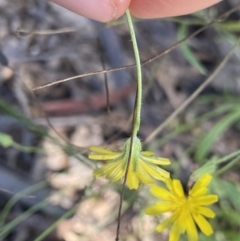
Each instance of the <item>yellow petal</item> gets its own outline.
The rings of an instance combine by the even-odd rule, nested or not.
[[[170,231],[170,234],[169,241],[178,241],[181,234],[177,228],[178,227],[173,226]]]
[[[172,228],[171,227],[170,234],[169,241],[178,241],[180,236],[181,235],[179,231]]]
[[[180,210],[179,208],[179,214],[177,218],[174,223],[175,229],[177,229],[180,234],[185,232],[187,223],[188,219],[189,221],[190,214],[188,208],[186,206],[182,206]]]
[[[169,191],[173,193],[173,180],[170,178],[166,178],[164,181]]]
[[[200,206],[198,206],[194,208],[194,212],[204,215],[204,216],[209,218],[213,218],[215,217],[215,213],[209,208]]]
[[[186,218],[184,221],[183,218],[185,215],[183,212],[180,212],[180,216],[179,214],[177,218],[174,222],[170,231],[169,237],[169,241],[178,241],[181,234],[185,231],[186,227]]]
[[[207,187],[211,181],[212,180],[212,176],[209,174],[207,173],[205,174],[196,182],[191,190],[191,195],[195,195],[193,194],[199,189],[203,187]]]
[[[114,168],[112,171],[113,172],[108,173],[106,176],[113,182],[117,181],[118,180],[124,175],[124,171],[122,167],[122,163],[120,161]]]
[[[105,176],[106,175],[105,168],[106,170],[106,166],[102,166],[104,167],[99,168],[93,172],[93,175],[97,177]]]
[[[112,160],[116,159],[119,155],[120,154],[89,154],[88,158],[92,160],[103,160],[101,161],[108,160]]]
[[[140,160],[139,161],[139,165],[141,165],[145,170],[147,172],[153,177],[156,179],[160,180],[164,180],[165,178],[169,178],[170,175],[169,172],[166,171],[156,166],[150,164],[146,164],[146,163]]]
[[[175,204],[168,202],[159,202],[154,205],[150,206],[145,209],[145,213],[148,215],[156,215],[168,212],[175,210],[177,206]]]
[[[141,160],[146,161],[153,164],[162,165],[167,165],[171,164],[169,159],[165,158],[153,157],[155,156],[151,157],[141,156]]]
[[[190,215],[187,221],[186,231],[188,236],[188,240],[191,241],[198,241],[198,234],[196,226],[191,215]]]
[[[191,214],[189,213],[189,209],[187,207],[183,206],[178,212],[179,212],[179,214],[174,222],[174,223],[170,231],[170,236],[169,241],[177,241],[179,239],[180,235],[186,231],[187,225],[190,220],[191,223]],[[191,241],[193,240],[188,240]]]
[[[194,203],[197,205],[209,205],[218,201],[218,196],[216,195],[204,195],[206,196],[202,196],[200,197],[195,199]]]
[[[96,146],[93,146],[89,148],[91,151],[96,153],[103,154],[107,154],[105,155],[112,154],[121,154],[121,152],[115,151],[113,151],[107,148],[104,148]]]
[[[189,192],[189,195],[193,197],[198,197],[203,196],[207,193],[208,189],[205,187],[201,187],[203,188],[200,188],[194,191],[194,193],[191,189]]]
[[[165,189],[159,186],[155,185],[150,189],[150,192],[155,196],[163,200],[169,201],[173,201],[174,199],[174,198],[173,194],[168,191]]]
[[[174,179],[172,183],[173,183],[173,190],[175,194],[179,197],[185,197],[185,196],[182,185],[180,181],[181,180],[175,179]]]
[[[194,213],[192,214],[195,221],[200,229],[204,234],[208,236],[212,234],[213,232],[213,230],[210,224],[203,216],[199,214]]]
[[[145,170],[141,165],[139,165],[137,173],[138,178],[142,181],[142,183],[149,185],[150,184],[154,184],[154,180]]]
[[[98,177],[101,176],[103,176],[111,174],[114,169],[117,168],[118,164],[119,166],[119,162],[109,162],[107,163],[102,167],[96,170],[95,170],[93,174]]]
[[[154,156],[154,152],[150,151],[142,151],[141,154],[145,156]]]
[[[127,178],[126,183],[130,190],[131,189],[137,189],[138,187],[139,180],[138,179],[136,172],[133,171],[133,167],[132,167],[131,163],[130,163],[127,175]]]
[[[156,229],[157,232],[162,232],[164,230],[174,222],[179,214],[179,212],[177,211],[175,212],[169,217],[157,226]]]

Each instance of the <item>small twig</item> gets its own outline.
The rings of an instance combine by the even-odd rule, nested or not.
[[[144,144],[147,144],[148,143],[160,133],[171,121],[177,117],[179,113],[180,113],[195,99],[214,78],[217,75],[227,62],[234,52],[235,48],[236,48],[240,41],[240,38],[239,38],[231,50],[224,58],[212,73],[192,94],[186,101],[169,116],[166,120],[149,135],[144,142]]]
[[[104,82],[106,94],[106,99],[107,111],[109,115],[110,113],[110,103],[109,92],[109,88],[107,75],[106,73],[102,75],[104,75]],[[101,64],[104,70],[106,69],[106,67],[104,59],[103,49],[101,44],[99,40],[99,37],[98,39],[98,43],[100,51],[100,54]]]
[[[109,95],[110,97],[109,93],[109,89],[108,82],[107,74],[104,74],[104,82],[106,93],[106,99],[107,111],[109,115],[111,111],[110,108],[110,100]],[[105,70],[105,65],[103,62],[103,64]]]
[[[61,28],[63,29],[49,30],[36,30],[30,31],[23,29],[18,29],[16,32],[18,37],[28,37],[34,35],[46,35],[61,34],[75,32],[78,30],[74,28]]]
[[[88,73],[75,76],[60,80],[57,80],[50,83],[37,86],[33,88],[33,92],[34,91],[48,87],[58,84],[66,82],[72,80],[85,77],[92,76],[100,74],[103,74],[112,72],[127,69],[125,68],[130,68],[135,67],[135,64],[127,66],[126,66],[115,68],[103,70]]]
[[[24,198],[28,198],[31,199],[36,197],[32,195],[23,195],[16,193],[10,191],[2,188],[0,188],[0,192],[4,192],[9,194],[14,195],[17,197],[21,197],[22,199]]]
[[[167,54],[173,50],[187,40],[192,38],[202,32],[216,23],[220,22],[224,20],[230,16],[233,13],[239,10],[240,10],[240,5],[239,5],[234,8],[228,11],[221,15],[215,20],[214,20],[207,24],[188,36],[181,40],[176,43],[164,51],[153,57],[148,59],[148,60],[142,62],[141,66],[144,66],[163,56]],[[71,77],[64,79],[54,81],[50,83],[37,86],[32,89],[35,91],[41,89],[58,84],[72,80],[85,77],[108,73],[122,70],[135,67],[137,65],[134,64],[130,65],[121,67],[103,70],[98,71],[79,75]]]

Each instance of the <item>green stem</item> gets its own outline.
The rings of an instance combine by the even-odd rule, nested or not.
[[[237,157],[230,162],[225,166],[221,168],[221,169],[217,171],[215,175],[217,176],[221,175],[226,172],[238,163],[240,159],[239,155],[238,157]]]
[[[141,109],[142,97],[142,78],[141,65],[139,53],[133,24],[131,17],[130,11],[128,9],[126,12],[126,16],[129,28],[131,38],[133,47],[136,65],[137,71],[137,92],[135,102],[132,127],[132,132],[130,145],[129,154],[128,158],[127,165],[124,177],[123,184],[120,196],[120,201],[118,213],[117,229],[116,233],[116,237],[115,241],[119,241],[119,237],[121,220],[122,207],[123,203],[123,199],[124,187],[126,183],[128,170],[131,160],[133,145],[134,139],[137,138],[137,134],[139,130],[140,126]]]
[[[43,187],[47,186],[47,182],[45,181],[38,183],[29,187],[29,188],[24,189],[24,190],[19,192],[12,197],[7,203],[1,212],[0,219],[0,228],[3,227],[3,226],[8,215],[11,209],[17,201],[18,201],[22,198],[28,198],[28,196],[27,195],[38,190],[43,188]]]
[[[129,28],[131,38],[133,47],[136,65],[137,71],[137,95],[135,108],[134,115],[134,120],[132,133],[132,137],[136,137],[140,127],[141,110],[142,98],[142,75],[140,58],[135,33],[133,24],[130,12],[131,11],[127,10],[126,13],[127,20]]]
[[[77,208],[78,207],[74,207],[72,208],[67,212],[63,215],[55,222],[48,228],[35,239],[33,240],[36,241],[41,241],[45,239],[49,234],[55,230],[57,226],[61,221],[66,219],[70,217],[70,216],[74,214]]]
[[[40,210],[44,207],[48,205],[50,201],[49,198],[47,198],[37,204],[33,206],[29,209],[20,215],[10,222],[5,225],[1,228],[0,236],[0,240],[5,240],[5,238],[15,227],[21,223],[26,219],[32,215],[34,213]]]
[[[216,164],[224,163],[225,162],[232,158],[234,158],[238,156],[240,156],[240,150],[236,150],[238,151],[233,152],[228,155],[223,157],[216,161]]]

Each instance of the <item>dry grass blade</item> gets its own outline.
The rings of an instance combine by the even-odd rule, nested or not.
[[[146,65],[159,58],[169,53],[177,47],[189,39],[193,38],[194,37],[208,28],[214,25],[214,24],[227,19],[230,15],[239,10],[240,10],[240,5],[239,5],[221,15],[216,19],[207,24],[196,31],[190,35],[179,41],[164,51],[153,57],[147,60],[142,62],[142,66]],[[104,70],[100,70],[95,72],[88,73],[75,76],[59,80],[54,81],[50,83],[37,86],[33,88],[34,91],[65,82],[76,79],[91,76],[113,72],[135,67],[135,64],[131,64],[133,65],[123,66],[121,67]]]

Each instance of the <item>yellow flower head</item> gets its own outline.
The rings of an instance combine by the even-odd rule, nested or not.
[[[131,154],[131,158],[128,170],[126,182],[127,186],[131,189],[137,189],[140,181],[145,184],[154,184],[154,179],[163,180],[169,177],[169,173],[156,165],[169,165],[170,163],[169,159],[155,157],[153,152],[145,151],[141,151],[141,143],[139,139],[135,137],[133,140],[133,146]],[[107,163],[102,167],[93,172],[96,177],[105,176],[113,182],[117,181],[123,178],[125,174],[127,167],[128,160],[130,152],[130,147],[131,139],[129,138],[125,143],[122,151],[115,151],[105,148],[98,147],[94,146],[89,149],[94,153],[89,155],[89,159],[107,161]]]
[[[169,241],[177,241],[182,233],[187,232],[188,237],[189,241],[198,241],[198,234],[196,224],[203,233],[208,236],[212,234],[213,230],[210,224],[205,217],[214,218],[215,214],[212,210],[204,206],[209,205],[218,201],[218,195],[207,195],[208,188],[207,187],[213,177],[209,174],[205,174],[196,182],[192,188],[188,193],[188,196],[185,196],[182,185],[180,181],[176,179],[171,180],[171,179],[166,180],[166,185],[168,190],[165,189],[156,185],[153,186],[150,191],[154,195],[162,200],[155,204],[145,209],[146,214],[151,215],[155,215],[162,214],[168,212],[172,212],[171,216],[170,216],[157,226],[156,231],[161,232],[165,229],[172,224],[171,228],[170,233]]]

